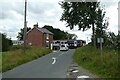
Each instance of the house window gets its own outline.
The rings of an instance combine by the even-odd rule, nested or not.
[[[49,34],[46,34],[46,39],[49,39]]]
[[[46,48],[49,48],[49,41],[46,41]]]

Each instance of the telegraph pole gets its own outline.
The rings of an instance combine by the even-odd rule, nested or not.
[[[26,38],[27,26],[26,16],[27,12],[27,0],[25,0],[25,6],[24,19],[24,38],[23,36],[24,42],[24,50],[25,52],[26,44]]]

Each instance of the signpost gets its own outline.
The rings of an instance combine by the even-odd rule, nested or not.
[[[97,43],[100,43],[101,55],[101,60],[103,63],[102,54],[102,44],[104,41],[104,39],[100,37],[101,38],[97,38]]]
[[[97,38],[97,42],[100,43],[100,46],[102,52],[102,43],[104,42],[103,38]]]

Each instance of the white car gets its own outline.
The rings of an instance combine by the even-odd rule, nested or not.
[[[67,51],[69,48],[68,49],[67,45],[63,44],[60,46],[60,51]]]

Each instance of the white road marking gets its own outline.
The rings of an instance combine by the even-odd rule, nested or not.
[[[64,53],[65,52],[61,53],[60,54],[59,56],[63,55]]]
[[[52,64],[55,64],[56,62],[56,58],[54,57],[52,58],[53,60]]]
[[[69,53],[67,52],[69,51],[65,52],[65,53]]]
[[[53,52],[58,52],[54,50]]]
[[[89,76],[84,75],[82,76],[77,76],[77,78],[89,78]]]
[[[75,70],[71,72],[76,73],[80,71],[78,70]]]
[[[60,56],[64,54],[67,54],[68,52],[69,51],[61,53],[60,53],[59,57]]]

